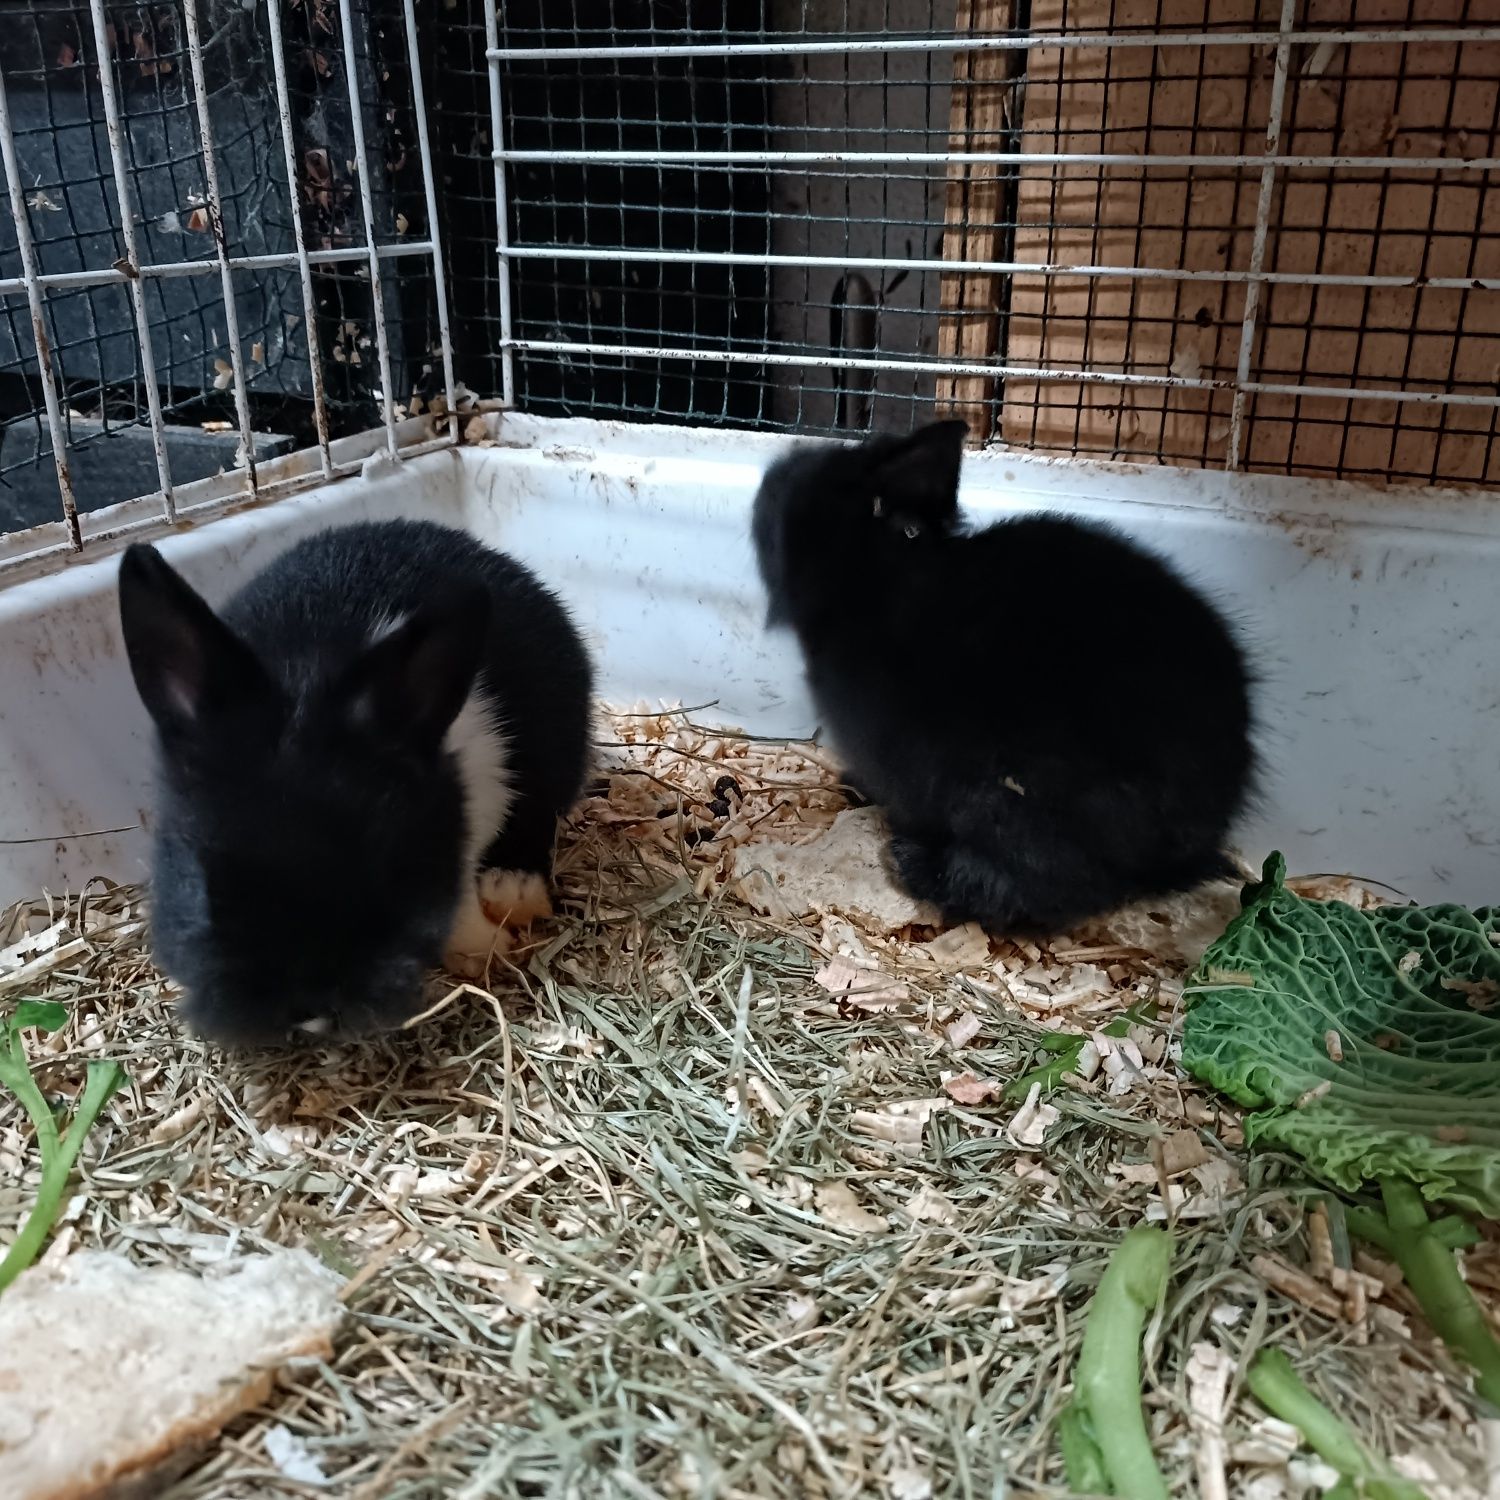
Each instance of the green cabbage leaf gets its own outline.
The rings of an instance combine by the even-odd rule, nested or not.
[[[1285,860],[1274,853],[1242,897],[1242,911],[1205,955],[1190,981],[1181,1055],[1186,1070],[1244,1105],[1246,1141],[1295,1152],[1321,1177],[1351,1193],[1373,1179],[1411,1181],[1426,1199],[1500,1219],[1500,906],[1474,910],[1455,905],[1390,907],[1361,911],[1343,903],[1305,900],[1285,888]]]

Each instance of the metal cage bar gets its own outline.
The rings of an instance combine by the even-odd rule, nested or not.
[[[380,397],[389,454],[394,459],[398,453],[395,424],[391,363],[384,294],[377,243],[373,189],[366,144],[363,114],[354,44],[351,0],[340,0],[342,38],[355,158],[355,171],[365,232],[378,363],[381,379]]]
[[[306,489],[310,483],[353,476],[364,469],[367,460],[364,456],[353,459],[335,460],[327,477],[318,472],[310,475],[294,464],[290,473],[267,478],[263,471],[257,498],[264,501],[290,496]],[[125,519],[89,524],[90,518],[82,517],[83,546],[102,546],[150,529],[152,524],[133,515]],[[9,569],[34,568],[65,552],[76,550],[70,541],[60,546],[43,537],[35,547],[13,547],[0,553],[0,574]],[[179,520],[209,519],[226,505],[226,500],[220,493],[179,506]],[[403,459],[412,459],[428,453],[451,450],[454,446],[451,437],[446,435],[410,443],[400,450]]]
[[[314,420],[322,470],[326,478],[333,474],[328,413],[321,357],[321,342],[317,328],[317,310],[311,273],[312,259],[307,249],[298,194],[290,94],[286,66],[280,0],[267,0],[274,78],[296,260],[302,296],[314,410]]]
[[[1252,378],[1261,320],[1275,304],[1264,288],[1296,287],[1495,294],[1500,277],[1269,270],[1271,216],[1278,188],[1297,171],[1469,184],[1500,170],[1500,156],[1454,153],[1413,157],[1284,152],[1293,49],[1500,42],[1499,26],[1297,27],[1295,0],[1283,0],[1277,29],[1035,32],[980,35],[832,36],[826,33],[741,40],[680,41],[649,36],[643,45],[503,45],[499,0],[485,0],[482,16],[495,196],[499,379],[504,406],[517,402],[518,361],[533,356],[644,360],[931,375],[972,375],[1029,382],[1230,393],[1228,465],[1243,463],[1250,397],[1259,395],[1494,409],[1500,398],[1462,380],[1460,389],[1412,389],[1438,381],[1414,376],[1346,384]],[[1274,48],[1275,62],[1264,148],[1219,156],[1192,152],[965,151],[945,140],[938,149],[588,149],[578,146],[532,150],[507,144],[505,65],[994,52],[1173,49]],[[511,164],[799,173],[825,170],[850,179],[902,166],[920,173],[969,164],[1041,171],[1080,167],[1137,172],[1209,170],[1258,180],[1249,263],[1238,269],[1192,269],[1085,258],[942,261],[899,255],[841,255],[692,248],[530,242],[512,233]],[[547,261],[853,271],[1079,279],[1094,284],[1194,283],[1245,287],[1235,364],[1221,378],[1133,369],[1129,358],[1082,370],[1065,357],[984,361],[844,355],[791,348],[693,345],[626,325],[581,338],[517,333],[516,266]],[[219,274],[236,411],[248,486],[258,488],[245,353],[241,347],[234,277],[288,268],[297,274],[302,296],[322,478],[349,471],[332,452],[312,275],[318,267],[351,264],[368,271],[386,451],[397,458],[412,450],[398,443],[386,277],[394,259],[430,257],[448,422],[445,444],[460,441],[438,189],[414,0],[403,0],[402,11],[428,226],[426,239],[380,244],[351,0],[340,0],[341,41],[363,245],[310,250],[299,207],[285,36],[277,0],[267,0],[282,156],[292,210],[294,249],[284,253],[234,255],[228,243],[206,88],[199,0],[183,0],[187,50],[216,255],[208,260],[144,263],[128,197],[127,138],[107,54],[105,0],[89,0],[125,255],[117,265],[45,272],[28,223],[4,81],[0,78],[0,133],[23,274],[0,280],[0,297],[27,297],[65,520],[75,547],[94,530],[80,525],[67,459],[61,380],[62,354],[46,342],[46,296],[123,285],[131,299],[165,511],[174,515],[174,496],[146,302],[146,281]]]
[[[220,271],[235,406],[248,488],[253,494],[257,487],[254,443],[234,281],[234,271],[230,264],[206,79],[197,0],[183,0],[183,12],[205,177],[205,205]]]
[[[125,285],[132,279],[128,272],[113,266],[74,272],[40,273],[34,278],[0,278],[0,296],[24,294],[33,279],[41,290],[72,291],[98,286]],[[222,269],[217,259],[143,264],[137,269],[142,280],[213,275]],[[295,251],[227,257],[227,265],[234,272],[250,272],[278,269],[300,269],[301,257]],[[364,247],[308,250],[307,259],[310,266],[324,266],[368,261],[370,252]],[[377,254],[381,260],[433,254],[434,246],[430,239],[378,246]]]
[[[964,51],[1138,48],[1277,47],[1284,38],[1289,45],[1325,45],[1442,43],[1454,41],[1454,31],[1429,26],[1364,30],[1334,29],[1158,33],[1147,31],[928,36],[924,37],[851,37],[825,41],[811,37],[776,42],[663,43],[641,45],[535,46],[500,47],[492,41],[486,52],[490,60],[513,62],[700,59],[750,57],[790,57],[827,55],[924,53]],[[1500,27],[1464,27],[1464,41],[1500,41]]]
[[[64,518],[73,549],[82,548],[78,509],[68,462],[66,431],[63,420],[51,345],[47,332],[43,292],[16,148],[4,71],[0,68],[0,158],[6,174],[10,207],[17,237],[17,247],[23,268],[23,288],[28,302],[34,346]]]
[[[1269,233],[1271,204],[1277,173],[1275,161],[1280,145],[1284,119],[1291,43],[1289,38],[1298,0],[1283,0],[1280,40],[1276,48],[1266,134],[1266,152],[1259,185],[1249,264],[1225,464],[1226,470],[1238,469],[1241,460],[1244,412],[1259,311],[1263,267]]]
[[[1429,277],[1353,274],[1270,272],[1263,270],[1264,243],[1252,266],[1244,271],[1009,260],[925,260],[903,257],[830,256],[780,253],[760,254],[712,251],[638,250],[625,247],[547,244],[541,245],[508,245],[499,251],[504,258],[570,261],[599,260],[626,263],[828,268],[841,271],[854,270],[1062,276],[1239,284],[1367,287],[1371,288],[1500,291],[1500,277]]]
[[[768,166],[797,167],[850,165],[867,166],[923,166],[974,165],[1142,167],[1260,170],[1269,165],[1278,170],[1335,168],[1351,172],[1492,172],[1500,169],[1500,157],[1451,157],[1405,158],[1385,156],[1288,155],[1268,159],[1264,154],[1191,155],[1187,154],[952,151],[656,150],[598,149],[523,150],[502,149],[495,151],[496,160],[518,164],[661,166]]]
[[[484,11],[491,117],[491,145],[493,150],[498,261],[497,265],[499,330],[501,345],[502,400],[507,409],[514,405],[515,387],[514,356],[512,343],[513,323],[507,183],[502,100],[501,50],[498,46],[499,26],[497,10],[499,0],[485,0]]]
[[[175,504],[160,392],[157,384],[155,354],[144,289],[140,276],[141,255],[124,156],[124,131],[109,50],[108,21],[103,0],[89,0],[102,99],[125,256],[128,291],[137,332],[142,378],[146,388],[148,414],[166,520],[176,520]]]
[[[810,351],[798,353],[523,338],[508,341],[516,351],[627,358],[666,359],[754,366],[990,377],[1212,392],[1244,389],[1247,393],[1341,400],[1383,400],[1407,404],[1500,408],[1500,394],[1480,395],[1471,393],[1326,386],[1247,380],[1242,387],[1234,380],[1095,369],[1063,369],[990,362],[911,358],[886,358],[828,355]]]
[[[439,219],[435,175],[432,161],[421,60],[413,0],[404,0],[404,13],[413,99],[429,234],[432,247],[433,276],[442,367],[450,436],[457,443],[460,433],[456,403],[456,390],[449,322],[446,274],[439,236]]]

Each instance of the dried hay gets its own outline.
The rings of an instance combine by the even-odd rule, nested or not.
[[[1243,1155],[1235,1116],[1175,1069],[1170,1023],[1102,1035],[1125,1008],[1155,997],[1171,1023],[1181,970],[1106,930],[1045,949],[911,926],[888,931],[832,909],[758,916],[742,899],[741,876],[767,848],[817,840],[846,804],[820,751],[701,730],[682,714],[619,715],[600,784],[580,809],[560,855],[561,916],[500,962],[489,983],[439,990],[421,1026],[360,1048],[229,1059],[182,1035],[144,951],[139,892],[106,888],[13,914],[0,944],[17,944],[0,1002],[24,993],[68,1002],[73,1020],[36,1055],[45,1089],[70,1094],[91,1055],[118,1057],[131,1072],[84,1152],[84,1176],[48,1256],[98,1245],[147,1264],[213,1261],[241,1247],[303,1244],[345,1275],[350,1324],[333,1360],[295,1374],[167,1494],[174,1500],[242,1497],[721,1496],[923,1496],[1062,1492],[1051,1425],[1065,1397],[1089,1292],[1123,1231],[1143,1217],[1171,1221],[1178,1241],[1170,1301],[1148,1332],[1145,1389],[1159,1452],[1179,1495],[1293,1496],[1318,1477],[1241,1393],[1245,1362],[1265,1342],[1286,1346],[1321,1393],[1381,1449],[1429,1476],[1431,1495],[1478,1497],[1485,1483],[1481,1439],[1462,1387],[1386,1265],[1331,1263],[1317,1196],[1288,1161]],[[7,1097],[0,1105],[0,1239],[11,1235],[34,1191],[25,1121]],[[1058,1028],[1090,1032],[1079,1078],[1050,1095],[1005,1100],[1004,1084],[1043,1061],[1038,1033]],[[1193,924],[1215,931],[1201,904],[1156,914],[1165,952]],[[1496,1291],[1500,1245],[1470,1255],[1475,1287]]]

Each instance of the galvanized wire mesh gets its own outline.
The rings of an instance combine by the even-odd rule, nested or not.
[[[243,464],[230,339],[182,0],[107,8],[103,56],[89,0],[0,0],[0,51],[28,224],[45,290],[43,335],[58,379],[70,469],[83,512],[160,488],[148,419],[147,366],[132,307],[121,213],[135,225],[154,381],[163,415],[174,484]],[[345,251],[364,245],[337,0],[276,0],[286,57],[296,182],[288,185],[275,87],[269,5],[200,0],[197,15],[225,245],[236,262],[279,255],[282,264],[242,266],[233,273],[238,346],[257,455],[309,444],[316,435],[306,304],[294,252],[293,213],[298,212],[310,252]],[[14,220],[0,219],[0,419],[0,531],[56,518],[59,499],[39,369]],[[378,240],[396,245],[426,235],[400,7],[374,1],[351,8]],[[367,428],[380,419],[369,269],[358,258],[313,268],[320,374],[332,435]],[[430,279],[410,260],[401,276],[384,275],[399,396],[429,384],[434,332]],[[123,210],[111,160],[101,66],[108,70],[119,105],[127,197]]]
[[[500,338],[514,339],[517,401],[539,411],[734,422],[809,433],[904,425],[937,406],[964,412],[979,435],[1043,453],[1426,481],[1497,480],[1495,317],[1497,94],[1500,7],[1471,0],[1004,0],[766,0],[762,5],[655,4],[506,4],[498,31],[514,324],[501,329],[495,297],[475,299],[488,346],[469,380],[498,386]],[[449,48],[474,43],[468,70],[480,89],[479,7],[453,19]],[[492,231],[493,195],[482,170],[473,189],[485,215],[454,226],[456,242]],[[1004,274],[950,270],[953,261],[1009,266]],[[1042,159],[956,162],[966,152]],[[996,39],[1021,45],[986,52],[959,44]],[[842,153],[881,154],[879,161],[818,160]],[[838,359],[890,368],[833,370]],[[631,164],[598,156],[645,152]]]

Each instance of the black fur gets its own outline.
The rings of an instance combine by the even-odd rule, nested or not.
[[[345,1037],[398,1025],[417,1008],[424,974],[439,960],[465,879],[464,850],[491,830],[470,837],[458,768],[443,739],[472,689],[488,698],[506,738],[513,800],[480,866],[550,873],[557,819],[576,799],[585,771],[592,682],[587,654],[561,604],[523,566],[457,531],[423,521],[357,524],[316,534],[272,561],[215,614],[150,546],[132,546],[121,561],[119,604],[131,669],[158,730],[160,787],[153,872],[153,936],[157,961],[186,991],[187,1018],[197,1031],[229,1044],[280,1042],[300,1023],[320,1017]]]
[[[910,437],[797,450],[769,469],[756,500],[753,531],[772,624],[789,624],[800,641],[813,698],[854,786],[889,814],[895,870],[911,895],[934,903],[949,922],[978,921],[995,933],[1055,933],[1135,899],[1179,891],[1233,871],[1223,846],[1253,784],[1250,676],[1242,649],[1221,616],[1164,563],[1111,531],[1056,516],[1021,517],[968,533],[956,508],[964,423],[929,424]]]

